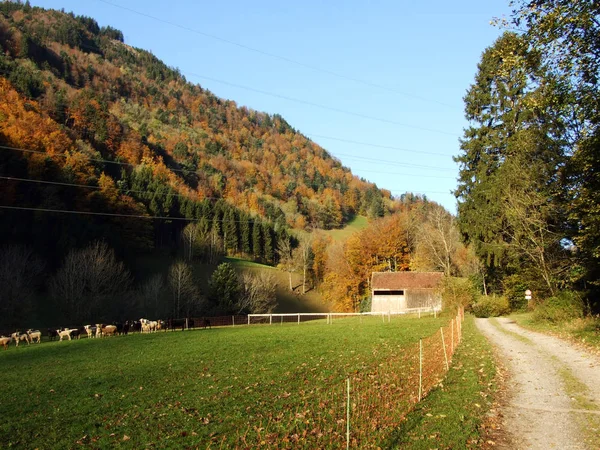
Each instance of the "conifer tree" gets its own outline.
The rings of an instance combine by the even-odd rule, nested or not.
[[[253,223],[252,234],[252,246],[254,259],[261,260],[263,256],[263,248],[262,231],[262,227],[260,222],[256,218]]]
[[[263,251],[264,259],[267,264],[273,264],[275,257],[275,248],[273,232],[272,227],[266,221],[263,225],[262,235],[263,237]]]

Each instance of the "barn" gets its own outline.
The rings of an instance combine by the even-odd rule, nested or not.
[[[441,309],[442,304],[440,291],[443,272],[373,272],[371,281],[372,295],[371,312],[381,312],[400,313],[419,308],[430,308]]]

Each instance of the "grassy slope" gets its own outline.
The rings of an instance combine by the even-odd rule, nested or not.
[[[335,241],[343,241],[345,240],[357,231],[359,231],[367,227],[368,223],[368,219],[363,216],[356,216],[348,222],[344,228],[340,229],[328,230],[324,231],[325,234],[329,236]]]
[[[302,392],[309,394],[313,386],[342,384],[345,374],[374,365],[425,335],[435,332],[445,318],[397,319],[386,325],[378,319],[347,319],[327,325],[321,321],[294,325],[290,324],[140,335],[92,340],[47,343],[10,349],[0,353],[0,371],[3,375],[2,400],[0,404],[0,417],[11,418],[0,422],[0,448],[73,448],[80,443],[99,448],[118,446],[125,448],[139,448],[151,445],[162,447],[206,447],[207,443],[226,441],[230,448],[238,432],[277,414],[292,411],[303,402]]]
[[[494,379],[496,372],[491,345],[477,330],[472,317],[467,316],[463,326],[463,341],[456,353],[449,373],[441,386],[431,392],[409,415],[397,432],[382,448],[396,448],[422,450],[443,449],[479,448],[485,439],[482,425],[486,418],[486,414],[492,406],[492,400],[496,387]]]
[[[293,274],[292,278],[293,292],[289,290],[289,281],[287,273],[280,271],[269,266],[238,258],[229,257],[224,259],[232,263],[238,271],[255,270],[269,270],[276,279],[277,287],[276,291],[278,302],[278,306],[275,311],[279,313],[308,312],[326,312],[330,310],[329,306],[323,303],[320,294],[315,290],[311,290],[304,295],[300,295],[300,290],[302,279],[299,274]],[[135,275],[137,279],[148,278],[148,274],[160,273],[164,274],[168,273],[168,269],[174,258],[170,255],[152,254],[134,257],[131,264],[135,271]],[[341,241],[346,239],[354,233],[366,227],[369,220],[363,216],[355,216],[343,229],[323,231],[336,241]],[[208,292],[208,279],[217,266],[212,265],[193,263],[194,273],[199,283],[201,292]]]

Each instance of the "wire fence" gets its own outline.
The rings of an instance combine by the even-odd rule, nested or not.
[[[366,367],[358,373],[352,373],[342,380],[338,378],[315,386],[310,385],[300,392],[282,395],[276,401],[285,403],[285,395],[295,396],[293,409],[275,408],[278,414],[255,417],[247,422],[246,427],[238,432],[236,447],[249,448],[374,448],[395,430],[409,412],[431,389],[442,381],[451,364],[452,357],[461,340],[464,312],[460,311],[457,315],[438,331],[371,367]]]

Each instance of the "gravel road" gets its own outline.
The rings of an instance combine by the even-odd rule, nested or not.
[[[508,390],[506,403],[501,408],[500,413],[503,418],[503,431],[508,434],[510,445],[500,445],[500,448],[521,449],[600,449],[600,360],[562,340],[551,336],[526,330],[507,318],[492,319],[476,319],[477,326],[497,349],[509,376],[506,386]]]

